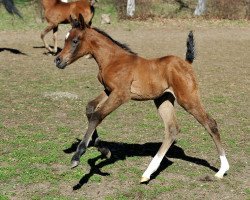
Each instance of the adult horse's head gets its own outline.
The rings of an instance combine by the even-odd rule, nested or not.
[[[87,50],[87,42],[85,42],[86,37],[85,35],[86,31],[89,27],[85,22],[83,17],[80,13],[78,21],[77,19],[72,19],[70,15],[70,20],[72,27],[72,28],[66,35],[64,47],[57,57],[56,57],[54,61],[57,67],[61,69],[63,69],[68,65],[72,63],[78,59],[79,58],[89,53]]]

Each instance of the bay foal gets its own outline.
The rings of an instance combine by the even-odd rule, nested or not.
[[[138,56],[123,45],[113,39],[105,33],[95,28],[91,28],[86,25],[82,16],[80,16],[80,21],[72,20],[72,28],[66,37],[64,48],[56,58],[55,61],[57,67],[62,69],[86,54],[91,54],[96,61],[99,67],[98,79],[105,89],[98,97],[88,103],[86,110],[86,114],[88,119],[88,128],[72,159],[72,167],[76,167],[79,164],[80,158],[85,152],[94,133],[94,140],[98,140],[98,136],[95,128],[101,123],[103,119],[121,105],[130,100],[129,99],[142,101],[147,100],[153,100],[164,123],[165,127],[165,137],[159,150],[142,176],[141,182],[146,182],[150,180],[151,174],[155,172],[167,151],[175,139],[178,133],[178,129],[174,106],[175,99],[188,113],[192,114],[199,123],[202,124],[211,136],[217,148],[221,162],[220,170],[214,175],[221,179],[229,167],[221,142],[220,135],[215,120],[207,114],[200,100],[196,77],[191,65],[194,59],[194,45],[192,32],[190,32],[187,42],[187,46],[186,61],[176,56],[167,56],[160,58],[149,60]],[[106,149],[105,154],[111,153]]]
[[[45,29],[41,34],[41,38],[47,50],[52,53],[56,53],[57,51],[57,39],[58,25],[61,24],[66,24],[71,22],[69,20],[70,16],[77,18],[81,13],[85,20],[86,25],[87,24],[91,24],[91,21],[94,15],[94,8],[93,6],[95,2],[95,0],[78,0],[80,1],[66,3],[59,0],[42,0],[42,4],[44,9],[45,18],[48,23],[48,25]],[[53,30],[53,35],[54,47],[53,49],[49,46],[45,40],[45,35],[52,30]]]

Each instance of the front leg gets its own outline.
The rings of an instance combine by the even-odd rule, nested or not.
[[[92,136],[92,139],[90,143],[89,142],[89,146],[93,146],[97,148],[100,153],[105,157],[109,159],[110,157],[111,159],[111,152],[107,147],[103,146],[102,142],[99,138],[97,131],[98,130],[95,130]]]
[[[86,115],[88,119],[88,121],[90,121],[92,114],[107,100],[108,96],[104,90],[98,97],[93,100],[89,102],[88,103],[86,107]],[[98,152],[99,150],[103,156],[104,155],[106,158],[110,158],[111,157],[111,153],[109,149],[101,145],[101,143],[98,136],[97,130],[95,130],[92,136],[92,140],[89,145],[93,146],[98,148]]]
[[[41,34],[41,38],[43,42],[45,47],[49,52],[53,52],[53,51],[49,45],[45,40],[45,35],[57,26],[53,25],[55,24],[49,24]]]
[[[85,153],[86,149],[88,146],[92,136],[97,127],[107,115],[108,115],[129,99],[128,95],[124,95],[124,94],[114,90],[110,94],[108,98],[97,110],[93,112],[89,120],[88,124],[88,128],[85,134],[83,139],[78,146],[76,151],[72,158],[71,163],[72,161],[72,168],[77,167],[80,161],[80,157]]]
[[[53,35],[54,47],[53,51],[56,55],[58,49],[57,46],[58,46],[57,35],[58,31],[58,27],[57,25],[54,29],[53,27]]]

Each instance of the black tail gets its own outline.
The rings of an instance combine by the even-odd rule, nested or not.
[[[193,63],[193,61],[195,58],[195,45],[193,33],[191,30],[190,32],[187,39],[187,48],[186,57],[186,61],[190,62],[188,63]]]
[[[19,16],[21,19],[22,17],[22,16],[17,8],[16,8],[14,3],[13,0],[2,0],[3,3],[6,9],[9,13],[13,15],[15,14]]]

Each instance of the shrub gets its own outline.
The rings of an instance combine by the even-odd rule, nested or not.
[[[210,18],[229,19],[249,19],[250,17],[250,1],[248,0],[211,0],[206,3],[208,3],[207,6],[208,10],[207,11],[207,16]]]
[[[150,17],[153,17],[153,15],[151,11],[152,3],[152,1],[148,0],[136,0],[136,7],[135,16],[134,14],[133,18],[138,18],[142,20],[144,20]],[[128,0],[115,0],[116,7],[118,14],[119,19],[124,19],[129,18],[126,13],[127,1]]]
[[[168,18],[181,17],[188,17],[192,16],[192,13],[194,9],[196,0],[136,0],[136,4],[135,15],[132,17],[143,20],[154,17]],[[116,5],[117,13],[118,11],[118,16],[120,19],[124,19],[128,18],[126,14],[126,12],[127,0],[114,0]]]

